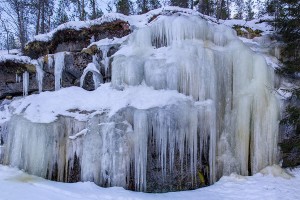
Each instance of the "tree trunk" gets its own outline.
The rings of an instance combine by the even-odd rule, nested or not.
[[[37,6],[38,12],[37,20],[36,29],[36,35],[40,34],[39,33],[40,21],[40,19],[41,5],[40,0],[38,2],[38,8]]]
[[[42,34],[45,33],[45,0],[42,0],[42,7],[41,5],[42,12],[41,27],[41,32]]]

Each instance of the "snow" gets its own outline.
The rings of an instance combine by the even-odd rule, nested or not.
[[[53,37],[56,32],[61,30],[70,29],[79,30],[84,28],[88,28],[94,25],[100,25],[106,22],[111,22],[117,20],[121,20],[129,22],[129,24],[133,27],[144,27],[148,24],[150,19],[155,16],[162,14],[165,14],[169,12],[179,12],[183,15],[191,15],[200,16],[212,22],[216,23],[216,20],[212,17],[206,16],[190,9],[188,9],[177,7],[167,6],[161,8],[150,11],[149,12],[142,15],[132,15],[128,16],[118,13],[107,13],[105,14],[101,17],[97,19],[88,21],[73,21],[62,24],[50,32],[45,34],[41,34],[33,37],[35,38],[31,41],[34,41],[49,42]]]
[[[36,61],[32,60],[31,59],[31,58],[26,56],[10,55],[12,54],[1,55],[0,53],[0,62],[13,61],[20,63],[28,64],[32,64]]]
[[[8,52],[7,50],[0,50],[0,55],[9,55],[7,54],[17,55],[17,54],[21,53],[20,49],[10,49],[8,54]]]
[[[128,37],[129,36],[125,36],[121,38],[117,38],[115,37],[111,39],[107,38],[100,40],[96,42],[92,42],[87,48],[88,48],[95,45],[99,48],[101,48],[101,46],[110,46],[118,44],[122,44]]]
[[[50,32],[45,34],[41,34],[34,37],[33,41],[38,41],[47,42],[51,40],[54,34],[58,31],[68,29],[80,30],[81,29],[88,28],[94,25],[100,25],[106,22],[111,22],[117,20],[121,20],[126,19],[126,16],[122,14],[116,13],[109,13],[105,14],[100,18],[94,20],[86,21],[71,21],[60,25],[56,28]]]
[[[254,19],[249,21],[235,19],[225,20],[220,20],[219,23],[222,24],[232,27],[235,25],[243,26],[244,27],[248,27],[252,29],[253,30],[259,30],[263,31],[263,34],[273,33],[273,27],[266,21],[270,21],[274,20],[274,17],[268,16],[264,16],[258,19]],[[262,22],[263,21],[265,22]]]
[[[84,129],[74,135],[72,136],[68,136],[70,137],[68,138],[73,140],[81,136],[85,136],[87,134],[88,130],[89,129]]]
[[[108,83],[103,85],[94,91],[87,91],[78,87],[72,87],[64,88],[58,91],[50,92],[44,92],[40,94],[34,94],[12,102],[11,106],[15,109],[14,114],[22,114],[29,120],[33,122],[44,123],[49,123],[56,120],[58,115],[71,116],[79,120],[86,120],[88,116],[85,114],[81,114],[69,110],[78,109],[81,111],[103,111],[108,109],[111,116],[118,110],[127,106],[132,106],[139,109],[145,109],[153,107],[161,107],[166,105],[175,104],[181,101],[188,101],[191,99],[175,91],[153,90],[155,89],[142,85],[135,87],[129,87],[122,91],[112,89]]]
[[[289,200],[300,199],[300,169],[288,170],[294,177],[287,179],[271,175],[265,175],[258,173],[253,176],[240,176],[236,174],[222,177],[218,182],[211,186],[191,191],[174,192],[159,194],[147,193],[128,191],[119,187],[105,188],[99,187],[90,182],[70,183],[63,183],[50,181],[34,176],[29,175],[19,170],[5,166],[0,165],[0,182],[1,194],[0,198],[4,200],[12,200],[29,199],[48,200],[52,199],[59,200],[97,200],[153,200],[179,200],[183,199],[196,200],[255,200],[265,199],[274,200]]]

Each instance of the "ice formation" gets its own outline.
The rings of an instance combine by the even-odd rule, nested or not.
[[[80,79],[80,87],[84,87],[83,86],[84,83],[85,77],[89,71],[90,72],[93,74],[93,78],[95,89],[99,87],[101,82],[102,84],[103,82],[103,78],[101,74],[94,63],[89,63],[85,69],[84,70],[82,75]]]
[[[29,74],[26,70],[23,74],[23,96],[27,96],[28,95],[29,83]]]
[[[37,60],[37,64],[35,65],[36,67],[36,77],[38,85],[39,93],[41,93],[43,88],[43,81],[44,75],[43,66],[43,62],[44,58],[42,57]]]
[[[16,76],[16,83],[20,83],[21,81],[21,75],[20,77],[17,73]]]
[[[239,40],[233,30],[223,25],[214,25],[195,15],[174,14],[170,16],[159,16],[147,26],[137,29],[129,36],[127,44],[123,44],[118,52],[114,53],[112,65],[112,86],[117,89],[124,89],[123,93],[142,84],[166,93],[171,89],[190,97],[189,101],[170,102],[161,106],[155,104],[146,108],[140,108],[133,103],[138,94],[132,93],[122,96],[114,96],[112,91],[96,101],[102,108],[85,122],[80,122],[68,117],[60,117],[55,121],[48,124],[31,122],[18,115],[11,118],[4,163],[19,167],[37,175],[61,181],[69,181],[76,173],[80,175],[76,180],[91,181],[103,186],[122,186],[128,188],[133,181],[134,189],[147,192],[149,179],[156,180],[154,176],[148,176],[152,160],[164,182],[176,171],[185,172],[192,189],[199,181],[199,173],[205,175],[211,184],[222,176],[236,172],[242,175],[254,174],[267,166],[277,162],[278,105],[275,97],[269,88],[273,88],[273,69],[268,67],[263,57],[254,53]],[[55,54],[55,90],[61,88],[61,75],[64,65],[64,52]],[[88,65],[81,78],[81,87],[87,73],[92,72],[94,77],[101,75],[94,56],[93,62]],[[106,109],[113,108],[103,106],[116,101],[118,109],[111,116]],[[72,109],[83,108],[92,100],[81,100],[81,105],[77,106],[70,102]],[[107,50],[102,49],[105,67]],[[28,104],[27,109],[36,109],[35,104]],[[111,99],[116,98],[124,98],[122,103]],[[25,110],[20,107],[20,115]],[[56,111],[48,108],[49,113]],[[100,83],[94,80],[96,87]],[[54,94],[60,95],[62,90]],[[104,103],[104,99],[111,101]]]
[[[110,46],[101,46],[100,49],[102,52],[102,54],[103,58],[101,62],[104,66],[105,72],[106,75],[108,70],[109,64],[109,59],[107,55],[109,50]]]
[[[203,139],[209,141],[210,169],[210,182],[213,182],[222,175],[227,175],[235,171],[243,175],[255,173],[269,164],[276,163],[277,155],[278,107],[276,99],[268,88],[273,88],[272,69],[269,69],[263,57],[254,53],[240,41],[236,37],[234,31],[222,25],[216,26],[210,24],[196,16],[173,16],[159,18],[149,26],[135,31],[127,44],[116,53],[112,65],[112,83],[114,87],[119,88],[128,85],[139,85],[144,81],[149,86],[159,89],[171,89],[193,97],[197,104],[204,105],[209,101],[209,110],[210,120],[206,121],[204,113],[200,114],[199,131],[189,133],[202,136],[199,142],[195,137],[194,143],[200,145],[190,152],[194,156],[191,160],[191,171],[195,174],[193,170],[197,158],[201,158],[197,152],[206,148]]]
[[[54,55],[55,69],[55,90],[59,90],[61,87],[62,72],[64,68],[65,63],[64,58],[65,60],[65,52],[59,52]]]

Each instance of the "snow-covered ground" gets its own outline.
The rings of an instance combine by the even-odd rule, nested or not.
[[[29,175],[19,170],[5,166],[0,165],[0,200],[7,200],[74,200],[148,200],[152,199],[166,200],[170,199],[175,200],[179,199],[200,200],[275,200],[295,200],[300,199],[300,167],[289,172],[295,177],[290,178],[286,177],[271,175],[264,175],[260,173],[250,177],[246,177],[233,174],[222,178],[218,182],[211,186],[191,191],[175,192],[159,194],[154,194],[128,191],[122,188],[115,187],[111,188],[102,188],[90,182],[78,183],[61,183],[47,180],[37,177]],[[278,171],[278,167],[269,167],[268,171]]]
[[[20,53],[20,50],[18,49],[11,49],[10,51],[9,49],[9,53],[7,50],[0,50],[0,55],[4,55],[11,54],[15,55]]]

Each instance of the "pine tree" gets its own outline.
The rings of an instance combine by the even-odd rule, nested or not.
[[[195,2],[195,4],[198,4],[198,11],[203,14],[211,16],[213,13],[214,8],[214,4],[213,0],[199,0],[199,2]]]
[[[294,79],[299,79],[300,67],[300,2],[297,0],[280,0],[275,2],[274,7],[276,27],[277,33],[281,36],[282,40],[285,44],[281,54],[282,59],[280,60],[283,62],[284,66],[277,71],[282,75]],[[289,104],[285,110],[285,114],[281,122],[283,124],[289,127],[289,131],[300,135],[300,109],[299,105],[300,95],[300,85],[297,86],[295,80],[295,88],[289,91],[293,94],[290,98]]]
[[[63,0],[60,0],[58,5],[59,5],[56,11],[55,12],[56,15],[55,20],[55,26],[57,26],[64,23],[68,22],[69,20],[68,16],[65,10],[66,4],[67,3]]]
[[[188,8],[189,4],[189,0],[170,0],[171,7],[172,6],[176,6],[184,8]]]
[[[121,13],[125,15],[129,15],[132,14],[133,8],[132,2],[129,0],[119,0],[116,4],[116,8],[118,13]]]
[[[96,0],[90,0],[89,2],[89,6],[91,10],[91,14],[89,14],[88,18],[92,20],[100,17],[104,14],[103,13],[102,10],[98,8],[98,5]]]
[[[137,0],[138,11],[137,12],[138,14],[142,14],[147,12],[151,10],[159,8],[161,6],[158,0]]]
[[[232,18],[239,19],[243,19],[243,15],[245,7],[244,9],[245,4],[244,6],[244,0],[235,0],[236,8],[235,10],[236,12],[235,16]]]
[[[276,25],[277,31],[281,36],[283,41],[286,45],[282,52],[283,60],[285,66],[281,71],[282,73],[292,75],[300,72],[300,2],[297,0],[280,0],[279,4],[280,4],[278,15],[276,19]]]
[[[253,2],[252,0],[248,0],[246,1],[245,10],[246,16],[246,20],[252,20],[254,17],[254,12],[252,6],[253,6]]]

